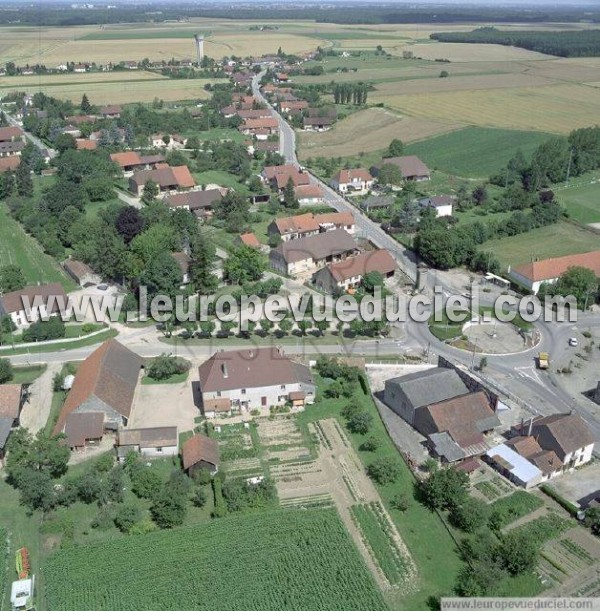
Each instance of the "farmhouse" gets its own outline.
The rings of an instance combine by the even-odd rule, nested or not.
[[[205,216],[212,212],[215,205],[223,199],[225,189],[208,189],[206,190],[196,190],[183,193],[179,193],[167,195],[163,201],[171,209],[183,208],[191,211],[199,215]]]
[[[327,131],[331,129],[336,119],[330,116],[310,116],[303,118],[303,129],[307,131]]]
[[[217,472],[220,464],[218,443],[214,440],[204,435],[196,434],[183,443],[182,450],[182,458],[183,468],[191,477],[196,472],[204,469],[213,474]]]
[[[322,190],[320,186],[315,184],[315,185],[308,184],[306,185],[302,185],[295,187],[294,192],[295,197],[301,206],[317,205],[323,203],[324,199]]]
[[[156,168],[157,165],[165,162],[165,157],[162,155],[157,155],[141,156],[135,151],[127,151],[123,152],[113,153],[110,156],[111,161],[117,164],[125,173],[143,169],[151,169]]]
[[[70,258],[63,262],[63,267],[67,273],[79,286],[84,287],[92,286],[101,283],[101,277],[92,270],[86,263]]]
[[[142,194],[145,184],[150,181],[156,183],[159,187],[160,191],[172,191],[190,189],[195,186],[195,181],[186,165],[173,167],[163,167],[151,170],[143,170],[136,173],[129,178],[129,187],[130,191],[138,196]]]
[[[173,456],[177,455],[179,450],[178,443],[178,431],[176,426],[169,427],[157,427],[133,429],[120,429],[117,436],[117,453],[119,461],[124,461],[128,453],[133,451],[140,454],[145,458],[160,458],[166,456]]]
[[[487,396],[483,391],[478,391],[451,398],[443,401],[418,408],[415,412],[413,425],[416,430],[424,436],[429,438],[429,445],[435,455],[450,463],[472,456],[480,455],[487,451],[488,446],[484,435],[500,425],[500,421],[490,406]]]
[[[266,108],[260,109],[251,108],[246,110],[236,109],[233,115],[237,115],[244,120],[255,119],[264,119],[271,118],[272,116],[270,109]]]
[[[316,387],[309,369],[305,366],[293,361],[278,348],[269,347],[235,351],[219,351],[199,367],[200,388],[205,416],[214,417],[217,413],[229,413],[248,412],[257,408],[267,413],[271,406],[283,405],[291,401],[299,409],[314,402]]]
[[[0,297],[0,317],[9,316],[17,329],[22,329],[41,319],[64,312],[65,317],[69,315],[67,307],[67,296],[62,286],[58,283],[53,283],[36,286],[28,286],[20,290],[6,293]]]
[[[448,195],[442,195],[438,196],[433,196],[422,198],[416,201],[422,209],[430,208],[436,210],[436,217],[452,216],[453,212],[453,208],[456,198]]]
[[[344,169],[339,171],[332,179],[330,183],[331,187],[341,193],[346,193],[353,192],[357,193],[366,191],[372,187],[374,180],[370,173],[365,169],[360,168],[358,169]]]
[[[310,184],[310,178],[309,174],[300,170],[295,166],[291,164],[276,166],[266,166],[263,170],[261,174],[262,179],[268,184],[279,191],[283,190],[291,178],[295,187]]]
[[[279,132],[279,123],[276,117],[266,117],[268,118],[246,119],[242,125],[238,128],[241,133],[248,135],[253,135],[260,139],[266,140],[268,136]]]
[[[384,278],[392,277],[397,269],[397,265],[390,253],[386,250],[376,250],[362,253],[340,262],[328,265],[316,273],[313,278],[314,284],[323,291],[330,293],[337,293],[357,288],[360,284],[364,275],[370,272],[380,272]]]
[[[430,170],[417,156],[402,156],[400,157],[396,157],[386,158],[372,168],[372,172],[377,175],[379,169],[384,165],[391,164],[400,168],[404,180],[419,182],[430,180]]]
[[[122,111],[122,107],[117,105],[108,105],[100,108],[100,115],[105,119],[113,119],[120,118]]]
[[[537,294],[542,284],[547,283],[551,284],[556,282],[562,274],[572,267],[582,267],[592,270],[597,277],[600,277],[600,250],[591,252],[533,261],[529,263],[517,266],[508,269],[508,275],[514,281],[530,290],[533,294]]]
[[[153,148],[164,148],[169,150],[185,148],[184,147],[187,141],[187,139],[178,134],[167,135],[169,134],[156,133],[150,136],[150,143]]]
[[[0,142],[0,158],[5,157],[16,156],[20,156],[22,151],[25,147],[25,143],[21,140],[17,140],[15,141],[8,141]]]
[[[15,142],[24,141],[24,134],[23,130],[19,127],[13,126],[9,126],[5,127],[0,127],[0,143]]]
[[[283,242],[338,229],[344,229],[348,234],[353,234],[355,230],[355,222],[352,213],[347,212],[343,213],[338,212],[315,215],[311,213],[279,218],[271,222],[267,230],[269,235],[278,235]]]
[[[437,367],[390,379],[385,382],[384,401],[390,408],[410,424],[414,426],[415,413],[420,408],[466,394],[470,391],[454,369]]]
[[[80,365],[74,380],[73,385],[66,398],[54,429],[54,435],[63,432],[67,435],[67,442],[70,448],[82,448],[102,437],[104,430],[118,430],[121,426],[126,426],[131,414],[132,405],[142,366],[142,359],[113,338],[105,342],[99,347]]]
[[[285,241],[270,252],[270,263],[273,268],[283,273],[294,276],[313,272],[330,263],[338,262],[359,253],[359,248],[350,234],[341,228],[335,230],[294,240]]]

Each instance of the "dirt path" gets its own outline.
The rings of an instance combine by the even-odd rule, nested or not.
[[[20,420],[23,427],[28,428],[31,433],[35,433],[44,428],[48,419],[50,414],[53,394],[53,376],[61,371],[62,364],[58,363],[49,363],[43,374],[33,382],[29,389],[29,398],[22,409]]]

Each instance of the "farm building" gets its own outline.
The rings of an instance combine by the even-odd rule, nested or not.
[[[67,307],[67,296],[62,286],[58,282],[35,286],[28,286],[20,290],[6,293],[0,297],[0,317],[9,316],[17,329],[22,329],[42,318],[49,316],[61,314],[63,308],[65,316],[69,314]]]
[[[101,283],[101,277],[92,270],[86,263],[70,258],[63,262],[63,267],[67,273],[79,286],[84,287],[92,286]]]
[[[206,469],[213,474],[218,471],[220,461],[218,443],[214,440],[204,435],[196,434],[183,443],[182,450],[182,457],[183,469],[192,477],[194,472]]]
[[[372,195],[360,203],[360,207],[367,213],[372,211],[381,210],[390,210],[394,204],[394,196],[376,196]]]
[[[165,157],[162,155],[151,155],[143,156],[135,151],[126,151],[124,152],[112,153],[109,158],[119,166],[124,173],[127,173],[139,170],[148,169],[154,169],[157,165],[165,162]]]
[[[262,180],[281,193],[291,178],[295,187],[310,184],[310,178],[309,174],[300,170],[295,166],[291,164],[287,164],[279,166],[268,166],[264,168],[261,174]]]
[[[158,427],[131,429],[120,429],[117,436],[117,453],[119,461],[123,461],[129,452],[133,451],[140,454],[146,458],[159,458],[165,456],[173,456],[178,454],[178,434],[177,427],[174,426],[170,427]]]
[[[403,179],[407,181],[411,181],[420,182],[430,180],[430,170],[417,156],[402,156],[398,157],[385,158],[371,169],[372,173],[376,176],[380,168],[384,165],[390,164],[398,167],[401,171]]]
[[[355,230],[355,222],[352,213],[346,212],[337,212],[335,213],[317,214],[309,213],[287,217],[281,217],[271,222],[267,229],[269,235],[276,235],[280,237],[283,242],[296,239],[302,238],[337,229],[344,229],[348,234],[353,234]]]
[[[358,254],[359,250],[358,246],[350,234],[342,229],[336,229],[332,231],[284,242],[271,251],[269,257],[271,266],[275,269],[291,276],[297,276],[313,272],[328,264],[342,261],[348,257]]]
[[[407,422],[413,426],[416,412],[419,408],[453,398],[468,393],[469,389],[454,370],[441,367],[437,367],[390,379],[385,382],[384,402]]]
[[[122,111],[122,107],[117,105],[108,105],[100,108],[100,115],[105,119],[111,119],[120,118]]]
[[[371,174],[365,169],[359,168],[357,169],[344,169],[339,171],[332,179],[330,184],[332,188],[341,193],[362,193],[368,190],[372,187],[374,180]]]
[[[570,267],[582,267],[592,270],[598,278],[600,275],[600,250],[591,252],[533,261],[529,263],[513,267],[508,269],[508,276],[514,281],[530,290],[533,294],[537,294],[542,284],[545,283],[554,284]]]
[[[242,245],[247,246],[253,248],[260,249],[262,246],[260,242],[256,236],[253,232],[247,232],[238,236],[238,242]]]
[[[527,489],[535,486],[542,482],[543,473],[533,464],[523,457],[517,452],[505,444],[500,444],[488,450],[485,454],[485,460],[489,463],[499,472],[512,482]]]
[[[303,118],[303,127],[305,131],[327,131],[332,128],[336,120],[334,117],[328,116],[311,116]]]
[[[196,190],[183,193],[179,193],[167,195],[163,201],[171,209],[183,208],[191,211],[200,216],[205,216],[212,213],[214,206],[221,201],[227,190],[214,188],[205,190]]]
[[[340,262],[328,265],[317,272],[313,278],[314,284],[323,291],[331,293],[337,293],[358,287],[362,281],[363,276],[368,272],[380,272],[384,278],[392,277],[397,269],[397,265],[390,253],[386,250],[375,250],[373,251],[365,252]]]
[[[299,409],[314,402],[316,387],[308,367],[293,361],[277,348],[270,347],[246,350],[218,352],[199,367],[200,388],[204,412],[207,417],[213,417],[218,413],[248,412],[254,409],[259,409],[267,412],[271,406],[283,405],[288,402],[294,402]]]
[[[81,448],[101,438],[104,430],[118,430],[121,426],[126,426],[131,414],[132,405],[142,366],[142,359],[136,354],[114,339],[110,339],[97,348],[79,367],[72,386],[63,405],[54,429],[54,434],[66,432],[68,445],[73,449]]]

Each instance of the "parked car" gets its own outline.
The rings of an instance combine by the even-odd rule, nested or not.
[[[578,346],[578,340],[576,337],[572,337],[570,338],[569,339],[569,346],[575,347]]]

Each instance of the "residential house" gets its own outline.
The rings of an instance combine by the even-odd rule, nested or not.
[[[296,101],[281,101],[279,104],[279,108],[282,113],[286,113],[290,114],[296,112],[300,112],[309,108],[309,104],[306,100],[298,100]]]
[[[270,407],[291,403],[293,407],[300,409],[314,402],[316,387],[309,368],[290,359],[279,348],[266,347],[246,349],[237,351],[219,351],[199,367],[200,389],[204,412],[207,417],[213,417],[218,413],[242,413],[258,410],[268,413]]]
[[[122,111],[122,107],[118,105],[108,105],[100,108],[100,115],[105,119],[113,119],[120,118]]]
[[[422,198],[417,200],[418,205],[423,209],[428,208],[434,209],[436,212],[436,217],[452,216],[453,212],[453,207],[456,201],[455,196],[443,195],[438,196],[433,196]]]
[[[483,455],[488,449],[486,435],[500,425],[500,421],[491,407],[487,396],[482,390],[465,394],[421,407],[415,411],[413,425],[416,430],[428,439],[430,448],[434,454],[450,464],[468,457]]]
[[[170,426],[166,427],[157,427],[130,429],[122,429],[118,431],[116,444],[117,448],[118,461],[123,462],[130,452],[134,452],[142,456],[147,459],[157,458],[161,458],[165,456],[175,456],[179,453],[178,430],[176,426]]]
[[[262,179],[268,184],[280,192],[285,188],[290,179],[291,179],[295,187],[310,184],[310,175],[306,172],[299,170],[294,164],[286,164],[278,166],[266,166],[263,170],[261,174]]]
[[[328,116],[309,116],[303,118],[303,129],[306,131],[317,131],[322,132],[331,129],[336,120],[334,117]]]
[[[16,141],[10,141],[0,142],[0,158],[7,157],[16,156],[20,156],[22,152],[25,147],[25,142],[20,140]]]
[[[32,285],[16,291],[6,293],[0,296],[0,317],[9,316],[17,329],[22,329],[39,320],[64,313],[65,317],[69,315],[67,296],[62,286],[58,283],[40,285]]]
[[[12,156],[8,157],[0,158],[0,174],[9,171],[15,171],[19,167],[21,160],[20,156]]]
[[[245,121],[252,119],[267,119],[273,117],[271,110],[267,108],[257,109],[252,108],[245,110],[236,110],[235,114],[236,114]]]
[[[203,470],[207,470],[212,474],[217,472],[220,464],[219,451],[219,447],[217,441],[201,434],[195,434],[183,443],[181,452],[183,469],[189,476],[193,477],[195,473]]]
[[[416,156],[402,156],[396,157],[386,158],[372,168],[373,175],[376,175],[381,167],[389,164],[397,166],[401,171],[403,180],[419,182],[430,180],[430,169]]]
[[[533,294],[537,294],[540,288],[543,283],[554,284],[570,267],[583,267],[594,272],[595,276],[600,278],[600,250],[585,253],[532,261],[529,263],[508,268],[508,276],[515,282],[530,290]]]
[[[76,139],[81,137],[82,134],[80,129],[76,126],[72,125],[67,125],[62,128],[62,133],[68,135],[69,135]]]
[[[334,213],[316,214],[308,213],[287,217],[278,218],[271,222],[267,229],[269,235],[278,235],[283,242],[293,240],[337,229],[343,229],[350,234],[354,234],[355,228],[355,223],[353,214],[349,212],[338,212]]]
[[[129,173],[137,170],[148,169],[156,169],[157,165],[165,163],[165,157],[162,155],[148,155],[144,156],[135,151],[125,151],[110,154],[110,159],[119,166],[124,173]]]
[[[253,144],[255,151],[267,152],[278,153],[280,148],[280,144],[278,138],[277,140],[273,140],[259,141]]]
[[[101,277],[97,274],[84,262],[69,258],[63,262],[63,267],[69,276],[81,287],[86,287],[96,285],[101,283]]]
[[[83,73],[87,72],[87,64],[78,63],[73,65],[73,71],[76,73]]]
[[[374,180],[370,173],[365,169],[359,168],[357,169],[342,169],[333,177],[330,183],[331,187],[342,194],[349,193],[359,193],[368,191],[373,186]]]
[[[295,187],[294,192],[296,198],[301,206],[319,205],[324,202],[323,192],[320,186],[316,184],[308,184],[306,185],[302,185]]]
[[[172,209],[183,208],[191,211],[200,216],[209,216],[212,212],[216,204],[221,201],[227,189],[214,188],[216,189],[198,190],[168,195],[163,200],[166,205]]]
[[[279,123],[277,118],[273,117],[267,117],[269,118],[250,119],[246,119],[242,125],[238,128],[240,132],[246,135],[253,135],[259,140],[266,140],[271,135],[279,133]]]
[[[80,125],[86,123],[93,123],[96,121],[96,117],[92,115],[73,115],[64,118],[66,122],[72,125]]]
[[[136,389],[138,383],[143,362],[139,356],[114,339],[108,339],[82,362],[77,371],[72,387],[65,400],[54,429],[54,434],[65,433],[67,437],[67,444],[72,449],[81,448],[94,443],[101,438],[106,430],[116,431],[127,424],[130,418]]]
[[[330,293],[338,293],[357,288],[361,283],[364,275],[370,272],[378,272],[385,278],[393,277],[397,269],[397,265],[390,253],[386,250],[374,250],[372,251],[364,252],[340,262],[328,265],[316,272],[313,278],[314,284],[323,291]]]
[[[330,263],[341,261],[351,256],[358,254],[359,248],[350,234],[341,228],[335,230],[283,242],[270,252],[269,258],[271,266],[278,271],[293,276],[303,275],[311,273]]]
[[[409,424],[414,425],[415,414],[418,409],[425,406],[435,404],[467,393],[470,391],[454,369],[438,367],[428,369],[386,380],[383,401]]]
[[[167,166],[149,170],[143,170],[135,173],[129,179],[129,188],[132,193],[139,196],[142,194],[144,187],[147,182],[151,181],[157,184],[161,192],[191,189],[196,184],[186,165],[173,167]]]
[[[156,133],[150,136],[150,143],[153,148],[164,148],[168,150],[180,149],[184,148],[188,139],[178,134],[167,135],[169,134]]]
[[[25,137],[23,131],[20,127],[14,126],[7,126],[5,127],[0,127],[0,143],[19,142],[23,142]]]

